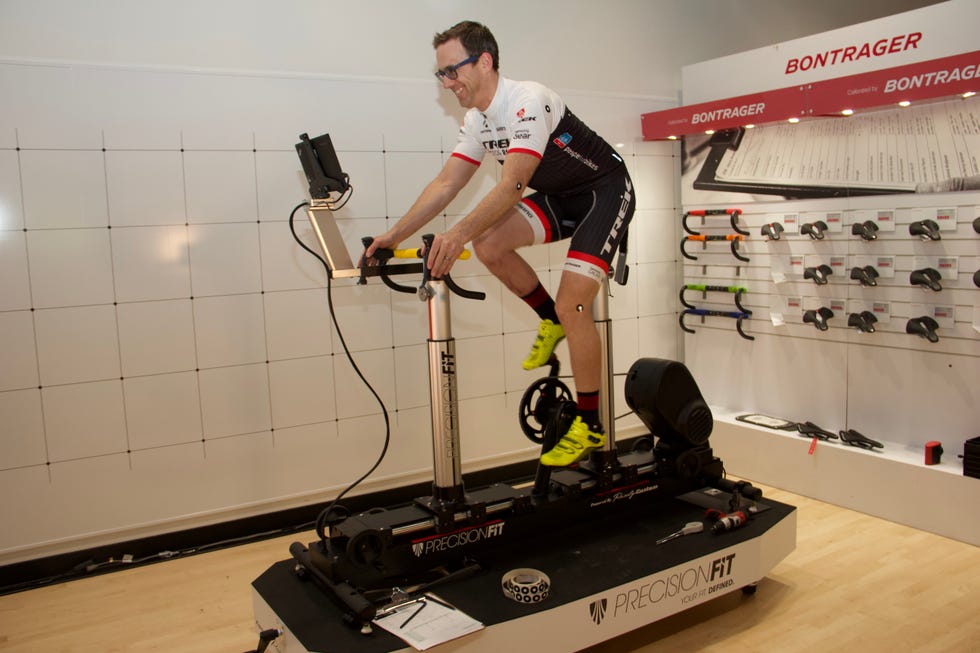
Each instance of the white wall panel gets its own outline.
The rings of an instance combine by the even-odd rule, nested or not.
[[[26,227],[33,229],[92,227],[105,227],[108,223],[107,204],[105,188],[105,168],[104,155],[101,151],[21,150],[21,169]]]
[[[188,227],[190,251],[192,290],[195,296],[256,292],[261,291],[261,274],[259,244],[259,226],[253,222],[232,224],[193,224]]]
[[[114,294],[110,250],[110,230],[104,228],[98,229],[72,229],[28,230],[27,241],[32,293],[35,308],[43,308],[112,303]]]
[[[202,368],[226,366],[267,361],[266,336],[262,295],[256,294],[238,295],[196,298],[193,303],[198,365]]]
[[[321,288],[326,284],[326,277],[322,265],[296,243],[287,225],[282,222],[262,222],[259,226],[260,248],[262,263],[262,286],[265,291],[276,291]],[[305,211],[299,210],[294,220],[296,229],[305,244],[316,252],[320,250],[312,234]]]
[[[429,150],[425,152],[394,152],[385,157],[385,184],[387,200],[386,215],[399,218],[410,208],[424,187],[432,180],[442,167],[442,158],[438,152],[439,143],[429,144]],[[407,241],[405,247],[412,246]]]
[[[175,148],[170,151],[107,151],[105,155],[106,182],[107,186],[109,222],[112,226],[173,225],[184,225],[187,221],[185,206],[184,177],[181,154]]]
[[[192,304],[190,299],[181,300],[119,304],[116,309],[119,334],[119,344],[122,372],[125,377],[191,370],[197,368]]]
[[[113,274],[117,301],[141,301],[186,298],[191,296],[190,271],[188,256],[188,227],[179,226],[140,227],[117,227],[110,230],[112,252]]]
[[[0,393],[0,422],[4,425],[5,433],[4,456],[0,465],[0,469],[9,469],[34,465],[44,465],[47,461],[40,390],[35,388]]]
[[[47,387],[42,390],[42,400],[44,405],[46,438],[49,458],[52,462],[103,456],[109,454],[125,453],[128,449],[122,388],[122,381],[115,380]]]
[[[427,348],[424,343],[415,345],[397,346],[394,351],[394,369],[395,387],[397,398],[396,408],[400,411],[421,407],[428,408],[430,396]]]
[[[28,272],[26,238],[24,232],[10,231],[0,231],[0,277],[5,281],[0,287],[0,311],[22,310],[31,308],[30,283]]]
[[[206,439],[265,431],[271,428],[270,392],[267,366],[262,364],[201,370],[199,376],[204,430]]]
[[[471,398],[499,394],[504,384],[504,368],[508,365],[517,365],[518,361],[506,360],[503,355],[503,343],[498,334],[494,335],[456,340],[456,367],[459,398],[463,400]]]
[[[18,153],[10,145],[11,149],[0,149],[0,231],[18,229],[22,229],[24,225],[23,210],[23,205],[21,197],[21,184]]]
[[[130,449],[137,450],[176,445],[200,441],[203,435],[201,419],[200,395],[196,372],[181,372],[125,379],[123,383],[128,437]]]
[[[279,360],[312,356],[318,356],[332,353],[333,329],[329,314],[326,289],[318,288],[310,290],[275,292],[264,292],[265,321],[268,355],[270,360]]]
[[[267,469],[262,473],[273,478],[275,487],[285,496],[308,494],[326,484],[334,471],[330,469],[329,461],[338,444],[337,423],[332,421],[308,425],[278,429],[274,431],[274,448]],[[320,500],[328,499],[321,491],[310,498]]]
[[[380,414],[380,408],[375,397],[359,379],[346,357],[338,354],[334,356],[335,389],[337,406],[337,418],[344,419]],[[391,347],[390,348],[354,352],[353,357],[358,368],[387,407],[395,407],[395,397],[393,367],[394,363]]]
[[[0,357],[4,361],[3,373],[0,377],[0,391],[20,389],[38,386],[39,376],[34,326],[34,313],[27,311],[0,311]]]
[[[243,222],[257,219],[257,214],[254,153],[250,152],[222,151],[192,151],[186,150],[183,157],[186,189],[188,222],[195,224],[223,222]]]
[[[272,406],[272,418],[273,426],[277,431],[281,428],[326,422],[335,419],[338,413],[335,398],[335,376],[334,365],[337,358],[329,356],[320,356],[269,363],[269,378]]]
[[[116,378],[120,377],[120,354],[114,306],[97,306],[35,310],[35,326],[38,350],[38,360],[41,382],[44,386]]]

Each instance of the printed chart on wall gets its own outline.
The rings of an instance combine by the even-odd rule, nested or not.
[[[685,137],[684,155],[684,203],[725,201],[719,194],[737,193],[739,202],[757,199],[837,197],[883,194],[980,190],[980,96],[973,97],[838,117],[808,119],[795,124],[786,123],[720,131],[711,135]]]

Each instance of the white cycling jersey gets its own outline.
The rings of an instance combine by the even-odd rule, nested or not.
[[[624,164],[615,150],[571,112],[557,93],[541,84],[529,81],[514,81],[500,76],[494,97],[485,113],[473,107],[465,115],[453,155],[478,165],[488,152],[502,164],[507,152],[524,152],[542,160],[528,184],[532,189],[551,194],[578,193],[591,188],[608,173]]]

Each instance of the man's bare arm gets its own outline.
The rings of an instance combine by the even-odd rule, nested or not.
[[[434,274],[440,275],[448,271],[467,243],[471,241],[502,219],[520,200],[540,161],[538,157],[520,152],[508,154],[504,163],[501,179],[466,217],[445,233],[436,236],[432,253],[429,257],[429,264]]]
[[[373,244],[366,251],[365,258],[370,258],[378,247],[386,247],[393,248],[420,229],[446,208],[459,192],[472,178],[479,166],[456,157],[450,157],[440,172],[425,188],[410,209],[385,233],[376,237]]]

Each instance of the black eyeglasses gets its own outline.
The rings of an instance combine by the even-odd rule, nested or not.
[[[475,63],[480,57],[482,53],[471,56],[456,64],[448,66],[435,72],[435,76],[442,82],[442,79],[455,80],[458,78],[458,69],[468,64]]]

